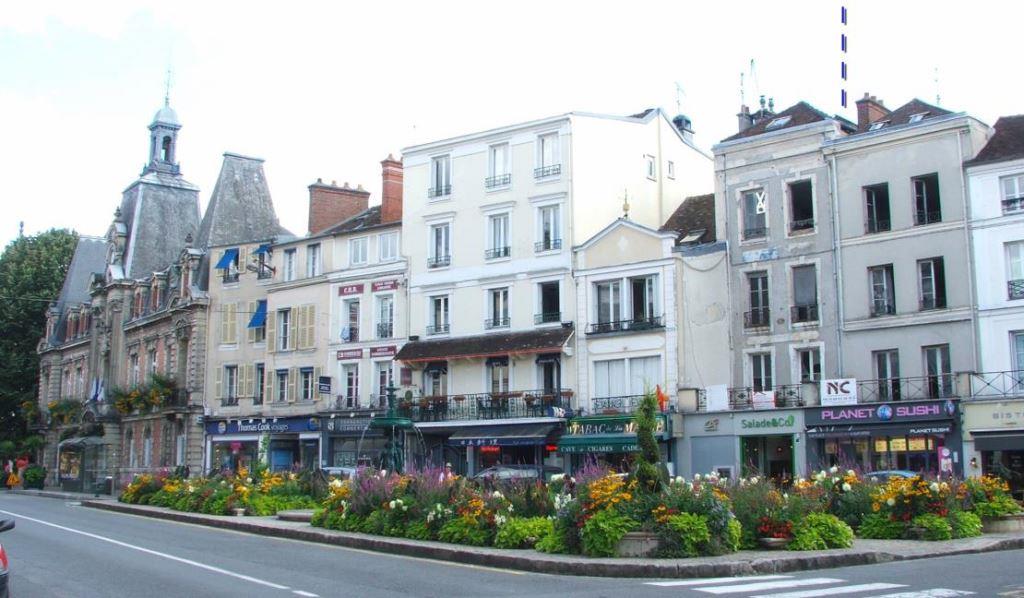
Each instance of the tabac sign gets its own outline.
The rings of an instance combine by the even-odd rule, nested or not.
[[[572,419],[567,426],[566,435],[579,436],[587,436],[613,434],[637,434],[637,426],[635,416],[586,416]],[[668,428],[666,414],[657,414],[655,434],[659,437],[666,437]]]

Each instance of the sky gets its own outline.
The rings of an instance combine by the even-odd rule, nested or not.
[[[184,177],[200,187],[201,207],[209,200],[225,151],[261,157],[281,223],[298,235],[307,232],[308,185],[319,179],[367,187],[379,203],[381,159],[414,144],[571,111],[629,114],[657,106],[689,115],[702,150],[733,133],[742,92],[751,106],[761,94],[774,98],[777,111],[800,100],[856,120],[854,101],[868,91],[893,108],[915,97],[993,123],[1000,115],[1024,113],[1022,78],[1005,72],[1019,53],[1019,30],[1024,3],[1003,0],[945,1],[836,0],[745,2],[729,0],[619,3],[521,0],[516,2],[207,2],[131,0],[49,2],[7,2],[0,17],[0,245],[16,238],[21,221],[26,235],[61,226],[89,235],[105,235],[123,190],[137,178],[148,156],[148,125],[164,100],[167,71],[171,68],[170,102],[182,122],[177,154]],[[849,107],[840,106],[840,61],[847,60]],[[846,55],[840,51],[840,34],[849,37]],[[840,23],[840,6],[848,8],[848,25]]]

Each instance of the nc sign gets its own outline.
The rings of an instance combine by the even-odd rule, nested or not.
[[[853,405],[857,404],[857,386],[856,379],[826,379],[821,382],[820,393],[820,402],[822,406]]]

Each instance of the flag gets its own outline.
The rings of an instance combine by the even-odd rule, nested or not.
[[[669,397],[661,390],[660,385],[656,385],[656,396],[658,403],[660,411],[665,412],[667,408]]]

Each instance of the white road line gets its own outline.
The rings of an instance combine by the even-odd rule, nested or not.
[[[789,579],[793,576],[779,575],[765,575],[763,576],[745,576],[725,577],[681,580],[657,582],[645,582],[646,585],[665,587],[690,586],[743,581],[761,581],[783,579]]]
[[[103,536],[79,530],[4,510],[0,510],[1,513],[65,531],[81,535],[130,549],[192,566],[209,571],[247,581],[256,584],[281,590],[290,590],[290,587],[213,566],[165,553],[134,545]],[[312,594],[302,594],[308,596],[316,596]]]
[[[872,598],[951,598],[960,596],[973,595],[974,592],[956,590],[940,588],[936,588],[928,590],[880,595]]]
[[[899,588],[903,587],[907,587],[906,584],[882,583],[869,583],[856,585],[792,592],[767,595],[757,595],[750,598],[814,598],[839,594],[846,594]]]
[[[841,583],[845,580],[833,578],[809,578],[807,579],[792,579],[781,581],[770,581],[746,584],[726,586],[716,586],[704,588],[695,588],[696,591],[718,595],[725,594],[790,588],[795,587]]]
[[[293,590],[293,593],[302,596],[309,598],[318,598],[320,597],[316,594],[299,590]]]

